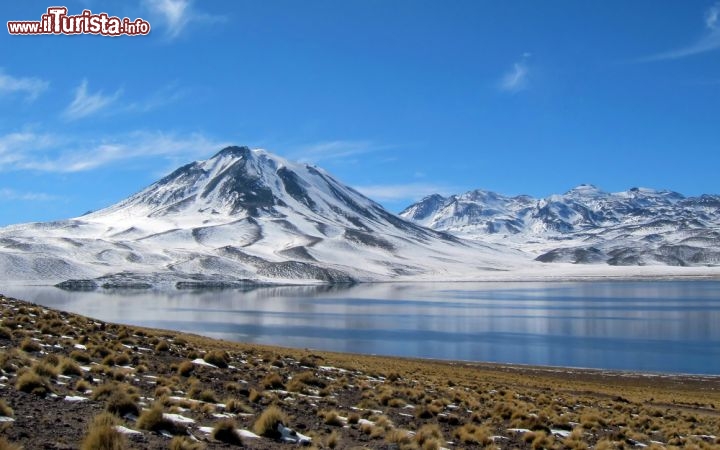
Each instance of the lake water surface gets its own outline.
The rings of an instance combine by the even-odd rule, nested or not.
[[[58,309],[75,312],[108,321],[185,331],[232,340],[349,352],[477,361],[668,372],[720,374],[720,281],[643,281],[638,282],[508,283],[395,283],[359,285],[347,288],[331,287],[295,287],[261,288],[246,292],[234,290],[212,291],[124,291],[68,292],[52,287],[1,287],[1,293]]]

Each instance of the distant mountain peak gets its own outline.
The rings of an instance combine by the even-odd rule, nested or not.
[[[435,193],[424,197],[421,201],[421,202],[428,201],[440,201],[445,200],[445,197],[439,194]]]
[[[227,146],[214,155],[211,159],[231,156],[234,157],[245,157],[249,155],[251,151],[250,147],[244,146]]]
[[[592,184],[587,184],[583,183],[576,186],[568,191],[568,193],[573,192],[602,192],[598,187]]]

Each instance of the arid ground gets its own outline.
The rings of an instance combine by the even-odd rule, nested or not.
[[[422,449],[498,448],[507,449],[720,448],[720,377],[684,376],[418,360],[333,353],[228,342],[175,332],[111,324],[0,296],[0,449],[212,449],[239,446],[255,449],[288,448],[304,445],[313,448]]]

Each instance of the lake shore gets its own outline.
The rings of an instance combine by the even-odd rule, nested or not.
[[[470,283],[485,282],[490,283],[511,282],[516,283],[559,282],[639,281],[720,280],[720,266],[640,265],[620,265],[569,263],[556,262],[550,263],[529,260],[514,268],[476,268],[460,271],[434,270],[410,275],[352,277],[352,281],[340,282],[330,282],[321,279],[305,278],[260,277],[244,279],[232,278],[218,278],[215,274],[206,280],[200,272],[188,278],[174,273],[152,272],[120,272],[114,275],[107,275],[107,267],[103,266],[102,271],[69,279],[46,274],[28,278],[18,274],[11,280],[0,280],[6,286],[49,286],[64,285],[71,289],[110,290],[114,289],[145,290],[159,289],[164,290],[180,290],[203,289],[299,286],[320,286],[395,283]]]
[[[129,448],[227,448],[234,435],[248,448],[293,447],[302,441],[317,448],[621,448],[645,445],[651,448],[720,448],[720,377],[627,372],[395,358],[276,347],[218,340],[196,335],[108,323],[0,296],[1,326],[0,424],[6,440],[30,448],[78,448],[102,430]]]

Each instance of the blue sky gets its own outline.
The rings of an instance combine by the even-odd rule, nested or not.
[[[509,194],[549,195],[589,182],[611,192],[638,186],[672,189],[688,195],[718,192],[720,157],[720,3],[712,1],[564,1],[284,0],[254,1],[128,0],[105,1],[83,0],[63,3],[73,15],[85,10],[148,20],[153,28],[148,36],[12,36],[4,29],[0,34],[0,225],[71,217],[108,205],[134,193],[185,162],[209,157],[227,143],[265,148],[287,158],[314,162],[396,212],[433,191],[447,194],[482,188]],[[1,21],[38,20],[51,4],[35,0],[0,4]]]

